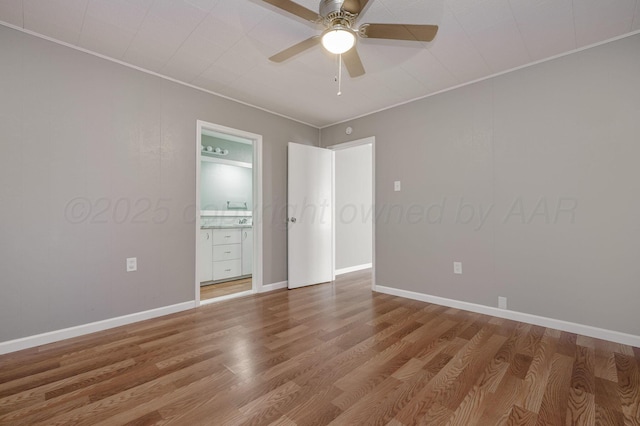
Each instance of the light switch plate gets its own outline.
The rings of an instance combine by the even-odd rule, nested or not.
[[[126,271],[129,272],[137,271],[137,258],[127,258],[126,261]]]
[[[454,272],[454,274],[462,274],[462,263],[460,262],[453,262]]]
[[[395,181],[394,184],[394,191],[401,191],[401,181]]]

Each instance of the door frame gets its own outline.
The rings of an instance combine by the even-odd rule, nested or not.
[[[263,287],[263,244],[262,191],[263,171],[262,162],[263,140],[261,135],[240,130],[201,120],[197,120],[196,125],[197,129],[196,134],[196,201],[195,240],[196,244],[195,259],[195,305],[207,304],[242,296],[261,292]],[[203,129],[251,140],[252,141],[253,155],[252,179],[253,189],[252,199],[253,203],[252,217],[253,227],[253,254],[252,277],[252,290],[221,297],[201,302],[200,297],[200,283],[198,278],[200,246],[200,217],[201,209],[200,200],[201,150]]]
[[[375,260],[376,252],[375,248],[376,236],[376,181],[375,140],[375,136],[372,136],[364,138],[325,147],[330,150],[336,151],[360,146],[370,144],[372,148],[372,210],[372,259],[372,268],[371,289],[375,290],[376,276]],[[335,259],[336,253],[335,240],[336,242],[336,220],[332,222],[333,241],[332,248],[333,270],[333,280],[335,281],[336,273],[335,267],[336,263]],[[333,200],[334,218],[337,217],[335,210],[336,206],[335,199],[335,187],[336,183],[335,172],[335,156],[334,156],[333,179],[333,185],[332,192]]]

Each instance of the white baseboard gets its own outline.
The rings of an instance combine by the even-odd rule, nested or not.
[[[366,269],[372,268],[372,263],[366,263],[368,264],[357,265],[355,266],[338,269],[335,271],[335,275],[339,275],[347,273],[354,272]]]
[[[262,287],[259,291],[259,293],[262,293],[271,291],[288,287],[288,281],[285,280],[280,282],[264,285]]]
[[[0,355],[63,340],[88,334],[112,328],[162,316],[194,308],[195,306],[195,301],[190,301],[145,311],[99,321],[72,327],[17,339],[4,342],[0,342]]]
[[[373,290],[382,293],[464,310],[522,322],[569,332],[632,346],[640,347],[640,336],[633,335],[586,325],[555,319],[482,305],[415,292],[382,286],[374,286]]]

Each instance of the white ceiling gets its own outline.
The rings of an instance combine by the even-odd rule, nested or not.
[[[267,58],[281,50],[320,32],[320,28],[283,12],[259,0],[0,0],[0,21],[91,51],[320,127],[345,120],[582,47],[640,30],[640,0],[372,0],[359,22],[420,23],[440,25],[436,39],[430,43],[359,40],[358,49],[367,72],[364,76],[351,80],[345,72],[341,96],[337,97],[337,61],[318,47],[281,64],[270,63]],[[296,0],[303,6],[317,11],[319,0]]]

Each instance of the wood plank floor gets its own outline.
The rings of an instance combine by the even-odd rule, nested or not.
[[[252,289],[252,278],[246,278],[244,279],[231,281],[208,285],[200,287],[200,294],[201,300],[206,300],[250,290]]]
[[[283,290],[237,299],[0,357],[0,425],[372,425],[636,425],[640,424],[640,349],[545,328],[371,292],[369,273],[358,272],[339,277],[338,282],[293,290]]]

